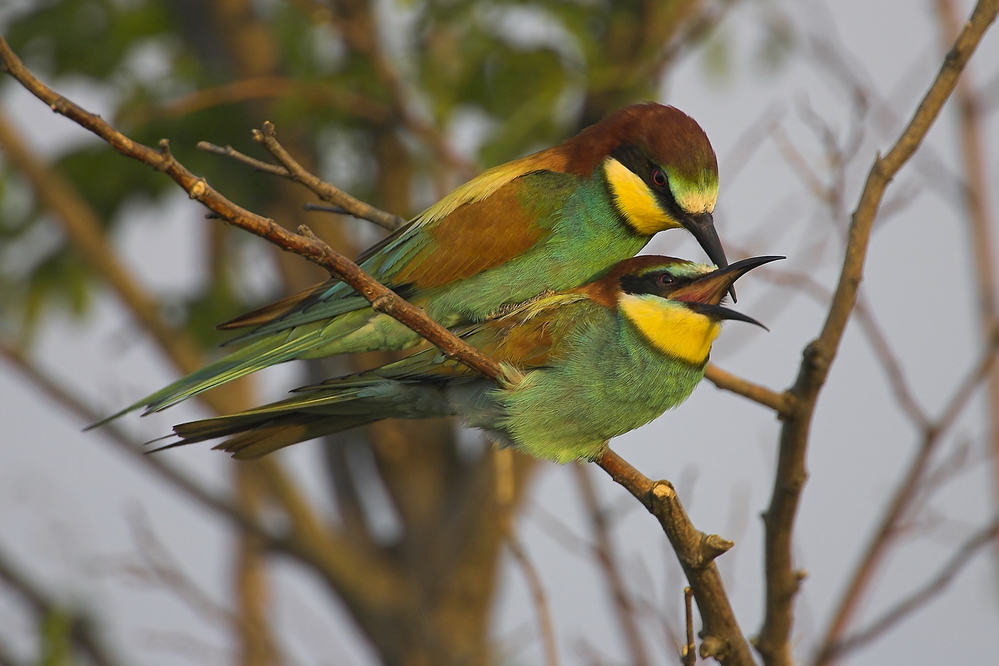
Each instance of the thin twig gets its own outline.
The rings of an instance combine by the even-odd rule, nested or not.
[[[325,209],[331,212],[350,215],[359,219],[364,219],[390,230],[394,230],[406,224],[407,220],[378,209],[355,198],[331,184],[320,179],[306,170],[296,161],[274,139],[272,144],[281,156],[285,158],[292,168],[276,165],[253,158],[229,146],[222,147],[203,140],[197,144],[198,149],[214,154],[227,157],[247,165],[258,171],[297,182],[304,185],[322,199],[335,204]],[[265,122],[265,128],[269,127],[272,137],[275,138],[273,125]],[[310,205],[315,209],[320,209],[319,205]],[[254,136],[264,136],[259,131]]]
[[[196,144],[197,149],[209,153],[229,158],[249,166],[257,171],[283,178],[291,179],[291,174],[283,167],[259,160],[249,156],[233,148],[231,145],[221,146],[205,141],[201,141]]]
[[[264,122],[262,130],[253,130],[253,139],[263,146],[287,171],[288,178],[305,186],[325,201],[342,207],[355,217],[368,220],[390,230],[398,229],[407,222],[404,218],[389,214],[355,198],[329,183],[323,181],[303,168],[281,145],[277,140],[275,126],[270,122]]]
[[[899,602],[864,629],[840,641],[831,648],[833,657],[838,659],[857,649],[874,641],[915,611],[924,606],[943,591],[982,548],[995,541],[999,533],[999,518],[997,518],[967,539],[948,561],[939,569],[939,573],[905,599]]]
[[[31,608],[39,623],[58,614],[66,618],[69,638],[96,666],[112,666],[119,663],[96,633],[94,621],[85,612],[70,610],[66,601],[61,601],[46,591],[24,571],[7,558],[4,548],[0,547],[0,582],[4,582],[19,594]]]
[[[162,588],[172,593],[200,618],[211,625],[227,630],[234,631],[239,619],[234,612],[215,601],[186,574],[167,548],[157,536],[147,514],[137,508],[126,512],[126,520],[131,530],[138,554],[138,560],[131,554],[113,558],[110,562],[102,558],[99,571],[130,578],[138,582]]]
[[[681,661],[684,666],[695,666],[697,657],[696,648],[694,641],[693,610],[692,608],[693,594],[691,589],[688,585],[684,589],[686,640],[681,651]]]
[[[560,662],[555,637],[555,631],[550,609],[542,580],[512,528],[505,531],[504,540],[523,573],[532,597],[537,612],[545,658],[545,665],[550,666],[558,666]]]
[[[792,415],[784,421],[780,437],[778,462],[771,502],[764,516],[766,543],[765,553],[766,595],[765,618],[755,645],[768,666],[788,666],[793,663],[791,637],[793,622],[793,603],[803,575],[793,567],[793,527],[807,473],[805,462],[811,424],[818,398],[852,312],[863,273],[872,226],[889,183],[919,147],[956,85],[959,75],[999,11],[999,0],[980,0],[911,120],[895,144],[884,157],[877,158],[870,171],[851,223],[842,271],[820,336],[806,347],[796,381],[791,390],[797,399]]]
[[[600,506],[590,475],[589,468],[576,465],[573,470],[586,510],[589,516],[595,542],[594,553],[610,589],[619,627],[624,637],[624,642],[630,653],[630,663],[640,666],[650,664],[636,619],[636,611],[634,602],[628,592],[614,549],[605,509]]]
[[[970,403],[971,396],[996,365],[996,356],[999,351],[999,335],[993,335],[992,342],[955,391],[939,418],[924,429],[920,444],[879,525],[854,571],[838,605],[815,658],[814,666],[824,666],[839,657],[837,647],[859,607],[864,594],[870,585],[881,564],[887,556],[888,550],[899,534],[899,528],[917,496],[932,456],[939,443]]]
[[[704,378],[712,382],[717,388],[730,391],[772,409],[782,418],[790,414],[793,407],[794,398],[789,392],[779,393],[741,378],[709,362],[705,370]]]
[[[987,154],[988,141],[983,126],[982,101],[969,71],[959,83],[955,92],[964,172],[963,202],[967,219],[978,305],[979,324],[983,337],[987,338],[999,323],[999,304],[997,298],[999,279],[994,253],[995,241],[994,232],[996,220],[990,201],[993,180]],[[994,369],[989,378],[987,396],[990,444],[993,470],[992,484],[994,497],[999,498],[999,369]],[[958,5],[952,0],[937,0],[936,5],[944,40],[951,40],[959,28],[960,15]]]

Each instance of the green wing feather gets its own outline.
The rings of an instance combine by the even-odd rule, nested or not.
[[[367,372],[348,376],[296,389],[293,396],[281,401],[235,414],[182,424],[173,429],[182,440],[164,448],[229,436],[218,448],[242,458],[257,457],[288,445],[388,418],[417,418],[447,415],[451,413],[441,388],[454,382],[480,381],[482,376],[462,364],[446,358],[437,349],[426,349],[401,360]],[[544,295],[482,324],[469,327],[461,334],[464,339],[495,359],[522,371],[544,367],[562,348],[562,341],[580,318],[579,305],[592,304],[583,293]]]

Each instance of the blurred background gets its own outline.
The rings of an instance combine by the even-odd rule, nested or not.
[[[151,392],[219,352],[215,324],[324,278],[317,267],[212,219],[163,175],[119,155],[3,77],[0,92],[0,663],[548,664],[536,595],[544,591],[560,661],[570,664],[672,664],[683,629],[683,576],[655,519],[597,468],[516,460],[515,542],[503,537],[504,507],[496,503],[496,458],[479,434],[444,422],[388,423],[329,442],[304,443],[255,464],[237,464],[203,444],[143,457],[141,443],[167,434],[174,423],[277,399],[293,386],[379,362],[376,356],[278,367],[157,415],[83,434],[80,428]],[[179,160],[235,202],[291,228],[303,223],[352,256],[383,233],[371,223],[302,209],[314,197],[302,188],[194,147],[203,140],[267,159],[249,133],[270,119],[285,147],[309,169],[365,201],[408,218],[482,169],[551,145],[626,104],[650,98],[679,107],[701,123],[719,155],[722,188],[715,221],[731,260],[764,253],[789,257],[740,281],[738,309],[768,324],[771,333],[731,324],[716,343],[712,361],[726,370],[781,392],[793,382],[804,346],[819,332],[840,267],[848,221],[875,155],[890,148],[928,87],[971,4],[964,1],[602,0],[328,0],[10,0],[0,8],[0,33],[41,80],[148,146],[166,137]],[[890,187],[873,236],[859,305],[821,398],[810,441],[808,478],[795,539],[798,563],[808,574],[796,605],[795,656],[817,664],[822,648],[846,639],[845,664],[992,662],[999,651],[996,522],[999,378],[970,379],[992,354],[984,333],[995,326],[999,37],[989,34],[925,145]],[[742,629],[755,635],[763,613],[762,523],[773,482],[778,422],[770,410],[704,382],[684,406],[611,445],[648,477],[671,479],[697,527],[737,542],[718,562]],[[312,541],[319,561],[241,529],[217,499],[244,507],[275,533]],[[705,260],[693,240],[664,233],[645,251]],[[863,570],[864,554],[897,497],[901,508]]]

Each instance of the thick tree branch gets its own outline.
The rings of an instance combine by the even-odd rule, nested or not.
[[[778,462],[771,503],[764,516],[766,540],[765,559],[767,598],[765,617],[756,645],[767,666],[788,666],[793,663],[791,637],[793,622],[793,603],[802,577],[793,563],[793,527],[801,494],[807,475],[805,462],[811,423],[818,397],[851,315],[861,280],[872,226],[889,183],[918,148],[956,85],[959,75],[999,11],[999,0],[981,0],[945,60],[939,73],[897,142],[885,156],[875,159],[851,222],[843,267],[825,323],[819,337],[805,348],[798,376],[791,390],[796,399],[793,413],[784,422],[780,437]]]

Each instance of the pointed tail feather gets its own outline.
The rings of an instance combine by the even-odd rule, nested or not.
[[[305,351],[316,345],[319,338],[317,331],[311,331],[291,340],[279,341],[272,339],[264,339],[228,354],[208,364],[202,368],[176,381],[162,389],[87,427],[86,430],[94,429],[137,409],[145,407],[145,413],[158,412],[203,392],[268,367],[297,358]]]
[[[169,448],[219,438],[229,437],[215,448],[231,453],[238,459],[256,458],[293,444],[389,418],[427,418],[451,415],[453,410],[448,400],[439,387],[388,380],[374,376],[366,380],[355,376],[346,378],[344,385],[299,395],[258,408],[230,415],[176,425],[173,432],[182,439],[161,448]]]
[[[381,416],[376,414],[340,415],[335,416],[298,412],[275,418],[271,416],[264,420],[239,414],[181,424],[173,428],[181,440],[162,447],[158,450],[224,437],[229,438],[212,448],[231,453],[233,458],[244,460],[258,458],[290,445],[346,430],[380,420]]]
[[[290,314],[299,310],[316,301],[338,281],[330,280],[312,286],[255,310],[232,319],[216,326],[217,330],[234,330],[249,327],[258,327],[275,322]]]

